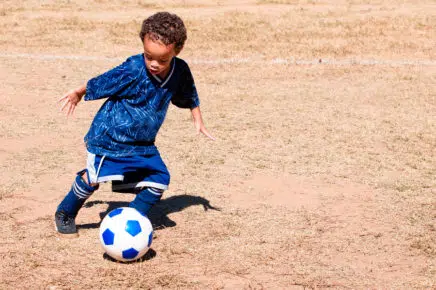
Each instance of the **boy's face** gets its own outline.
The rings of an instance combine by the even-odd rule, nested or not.
[[[158,76],[164,78],[169,74],[170,68],[171,60],[177,55],[174,48],[174,44],[166,45],[160,41],[151,39],[147,34],[144,38],[144,55],[146,66],[150,73]]]

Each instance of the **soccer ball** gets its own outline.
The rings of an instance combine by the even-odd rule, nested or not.
[[[133,208],[127,207],[120,207],[109,212],[102,221],[100,227],[100,241],[106,253],[117,261],[127,262],[136,260],[140,258],[146,253],[150,246],[152,241],[152,235],[153,231],[151,223],[148,218]]]

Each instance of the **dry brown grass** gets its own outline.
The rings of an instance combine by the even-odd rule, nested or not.
[[[216,9],[209,4],[198,7],[196,3],[187,1],[182,5],[168,7],[184,17],[191,32],[190,39],[185,52],[188,56],[221,57],[238,57],[265,56],[271,58],[282,56],[321,57],[368,56],[375,57],[402,58],[406,57],[431,59],[435,57],[432,25],[435,21],[435,16],[424,11],[430,8],[430,4],[417,5],[396,3],[379,5],[345,2],[338,4],[323,2],[312,4],[278,5],[225,5]],[[34,52],[61,51],[69,53],[86,50],[88,54],[98,54],[115,55],[132,53],[137,49],[139,41],[135,36],[139,28],[139,24],[143,17],[161,8],[143,8],[141,0],[134,6],[130,0],[128,5],[113,2],[109,5],[104,5],[107,13],[97,13],[102,4],[97,3],[87,8],[68,2],[68,12],[58,4],[48,3],[39,7],[21,6],[3,8],[4,20],[0,22],[2,29],[5,33],[2,43],[14,47],[16,51],[26,47]],[[119,10],[112,10],[114,5]]]
[[[436,69],[434,65],[389,65],[281,64],[270,61],[277,58],[318,59],[435,60],[434,1],[211,1],[8,1],[0,9],[0,75],[3,81],[0,90],[0,165],[3,175],[0,191],[0,288],[11,289],[38,288],[59,289],[103,288],[108,289],[241,289],[366,288],[427,289],[436,287],[436,203],[435,199],[436,151]],[[82,138],[101,102],[81,103],[74,119],[65,119],[58,111],[56,101],[65,91],[114,66],[123,58],[141,50],[137,32],[142,19],[156,10],[172,10],[183,17],[189,29],[189,40],[181,56],[189,60],[219,60],[223,58],[250,58],[250,63],[191,63],[201,97],[205,121],[218,141],[214,142],[195,137],[188,112],[171,108],[158,140],[158,146],[172,174],[172,185],[151,217],[157,231],[151,252],[145,261],[124,265],[105,260],[98,239],[98,223],[108,208],[128,202],[132,196],[111,193],[109,185],[103,185],[80,213],[77,221],[81,226],[79,239],[63,239],[55,234],[52,218],[56,206],[70,186],[74,174],[85,164]],[[48,59],[4,56],[17,53],[109,57],[105,59]],[[208,203],[221,209],[204,211]]]

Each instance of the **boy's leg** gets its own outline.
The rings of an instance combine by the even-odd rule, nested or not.
[[[78,212],[85,202],[92,194],[98,187],[98,185],[94,186],[89,185],[84,179],[83,176],[87,171],[86,169],[77,173],[75,180],[70,190],[62,201],[57,208],[55,215],[55,220],[56,228],[59,233],[66,234],[72,234],[77,232],[75,222],[75,218]]]
[[[164,191],[165,190],[157,188],[149,187],[144,187],[140,189],[140,191],[136,196],[134,200],[128,205],[133,208],[134,208],[140,212],[145,215],[148,215],[149,210],[151,209],[153,205],[157,203],[161,198]]]
[[[129,205],[145,215],[147,215],[152,206],[162,199],[163,192],[167,189],[170,182],[170,175],[168,170],[159,153],[157,151],[156,153],[140,156],[129,157],[128,163],[133,164],[136,170],[127,172],[124,173],[124,179],[121,183],[116,181],[112,183],[112,189],[116,192],[130,192],[137,193],[136,197]]]

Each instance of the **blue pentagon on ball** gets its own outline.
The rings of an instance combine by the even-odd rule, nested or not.
[[[122,252],[122,255],[124,259],[131,259],[135,258],[138,254],[139,252],[133,248],[131,248]]]
[[[115,236],[113,232],[111,230],[107,229],[103,232],[103,234],[102,235],[104,243],[107,245],[113,245],[114,243],[114,236]]]
[[[135,220],[129,220],[126,222],[126,226],[125,228],[126,232],[128,232],[133,237],[140,233],[142,230],[139,222]]]
[[[117,215],[122,214],[120,213],[124,210],[122,208],[118,208],[113,210],[108,214],[110,216],[108,217],[113,217]]]

